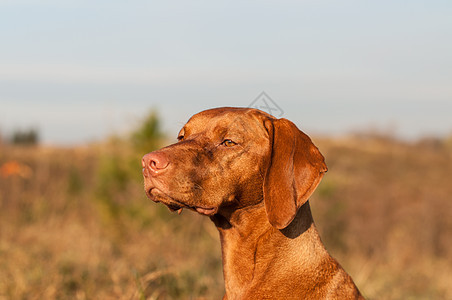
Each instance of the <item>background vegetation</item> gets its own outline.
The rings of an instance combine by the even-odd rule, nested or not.
[[[144,196],[141,174],[141,155],[168,143],[159,129],[159,118],[153,111],[129,137],[113,137],[102,143],[70,148],[45,147],[30,143],[0,144],[0,299],[220,299],[224,293],[219,238],[215,228],[208,218],[185,211],[180,216],[170,213],[166,207],[152,203]],[[450,182],[452,167],[452,140],[426,140],[408,143],[372,134],[363,134],[342,138],[313,138],[327,159],[329,171],[311,200],[313,214],[326,246],[352,276],[363,294],[370,299],[452,299],[452,272],[452,217],[452,186]]]

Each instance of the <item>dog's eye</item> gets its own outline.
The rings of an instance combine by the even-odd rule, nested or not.
[[[237,144],[238,143],[236,143],[233,141],[229,139],[225,139],[221,144],[224,146],[229,147],[231,147]]]

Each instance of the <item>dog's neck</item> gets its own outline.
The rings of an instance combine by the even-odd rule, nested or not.
[[[284,274],[293,274],[295,270],[302,276],[315,278],[310,274],[303,274],[304,270],[313,270],[310,266],[317,265],[330,256],[326,251],[315,228],[308,201],[299,210],[291,224],[283,230],[276,229],[269,223],[263,203],[213,217],[212,218],[220,233],[226,294],[232,299],[239,299],[246,295],[256,282],[266,282],[266,276],[275,276],[277,272],[280,278],[284,278]],[[290,259],[290,264],[281,264],[281,263]],[[280,249],[278,252],[273,249]]]

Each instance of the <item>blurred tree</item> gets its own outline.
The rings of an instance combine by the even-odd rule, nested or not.
[[[118,237],[122,237],[124,220],[132,218],[137,222],[140,217],[143,224],[149,221],[149,217],[146,213],[142,213],[143,210],[141,205],[147,205],[147,200],[144,195],[144,193],[140,193],[141,197],[135,201],[128,196],[136,190],[137,185],[142,185],[143,177],[142,173],[141,158],[145,154],[161,147],[164,139],[164,135],[161,131],[160,120],[156,111],[152,110],[126,138],[113,137],[109,141],[99,163],[97,180],[96,197],[102,217],[106,225],[113,231],[117,233]]]
[[[26,130],[15,130],[12,135],[10,140],[11,144],[20,145],[37,145],[39,142],[39,135],[37,130],[33,128],[32,129]]]
[[[159,116],[155,110],[151,110],[149,114],[144,118],[140,125],[131,135],[132,142],[135,150],[143,154],[154,150],[160,147],[162,140],[164,136],[161,130],[161,126]]]

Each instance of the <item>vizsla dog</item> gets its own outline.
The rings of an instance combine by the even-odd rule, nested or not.
[[[215,108],[195,114],[180,131],[177,143],[145,155],[143,159],[144,186],[147,196],[154,201],[167,205],[170,210],[180,212],[185,207],[211,218],[220,234],[226,295],[223,299],[363,299],[351,278],[329,254],[324,247],[314,224],[308,200],[320,182],[327,169],[324,158],[312,141],[291,122],[285,119],[277,119],[259,110],[247,108]]]

